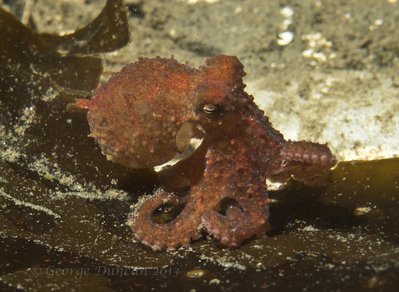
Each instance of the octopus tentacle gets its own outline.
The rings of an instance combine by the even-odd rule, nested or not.
[[[296,180],[301,181],[307,185],[312,186],[320,186],[326,183],[329,171],[338,161],[326,144],[322,144],[305,141],[288,141],[281,150],[280,154],[281,156],[277,163],[277,167],[272,170],[269,179],[276,181],[281,181],[283,182],[292,177]]]
[[[235,206],[230,206],[226,211],[226,215],[222,215],[214,210],[210,210],[202,216],[202,224],[208,231],[211,234],[225,246],[234,247],[238,247],[241,243],[243,241],[255,235],[262,235],[269,229],[267,203],[268,205],[268,200],[265,194],[264,198],[259,198],[252,200],[240,200],[240,208]]]
[[[280,153],[283,159],[294,162],[304,163],[311,164],[317,164],[330,168],[336,163],[336,159],[329,148],[324,144],[315,143],[307,141],[288,141],[283,147]]]
[[[142,243],[150,247],[154,250],[173,250],[180,246],[185,246],[189,245],[190,241],[199,237],[200,235],[198,228],[201,222],[200,217],[192,206],[190,196],[188,196],[181,198],[173,194],[165,192],[159,192],[149,199],[145,201],[131,217],[128,224],[133,231],[135,237]],[[180,214],[176,218],[169,222],[164,224],[159,224],[154,222],[151,217],[155,210],[166,203],[176,206],[182,203],[187,203]]]

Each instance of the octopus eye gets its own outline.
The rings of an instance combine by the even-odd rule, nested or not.
[[[220,106],[213,104],[205,104],[203,107],[203,111],[209,116],[215,116],[220,113],[221,109]]]

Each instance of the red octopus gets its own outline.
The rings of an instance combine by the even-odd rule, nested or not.
[[[243,240],[265,233],[269,227],[268,220],[268,198],[265,183],[266,178],[283,181],[290,177],[312,184],[321,180],[336,163],[336,159],[327,146],[305,141],[294,142],[284,140],[283,135],[273,128],[268,119],[245,91],[243,66],[236,57],[220,55],[207,60],[204,66],[196,69],[172,59],[157,58],[151,59],[144,58],[126,66],[106,83],[99,87],[93,99],[76,101],[75,106],[87,109],[91,133],[108,159],[131,168],[151,168],[169,161],[190,146],[190,138],[201,137],[201,150],[185,159],[188,168],[198,168],[202,172],[199,179],[192,181],[188,193],[183,196],[160,190],[141,204],[130,218],[129,223],[134,235],[139,241],[155,250],[172,249],[189,244],[191,240],[200,237],[202,228],[227,247],[238,247]],[[172,221],[163,224],[154,222],[152,215],[158,208],[166,203],[174,205],[185,204],[182,210]],[[203,167],[198,161],[201,154],[205,160]],[[227,200],[229,204],[224,211],[221,206]]]

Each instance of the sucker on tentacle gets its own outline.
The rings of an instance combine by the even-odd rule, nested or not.
[[[326,145],[304,141],[288,141],[284,146],[281,151],[281,155],[285,160],[294,162],[293,161],[301,163],[314,164],[326,165],[331,167],[336,164],[336,160],[335,156],[331,153],[330,149]]]

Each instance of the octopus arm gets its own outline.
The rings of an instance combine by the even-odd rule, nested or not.
[[[200,233],[198,228],[200,224],[200,218],[192,207],[189,198],[179,198],[178,196],[165,192],[159,192],[144,202],[132,216],[128,223],[137,239],[142,243],[148,246],[154,250],[173,250],[180,246],[185,246],[189,245],[190,241],[199,237]],[[164,224],[157,223],[153,221],[152,216],[156,209],[167,203],[176,206],[187,201],[187,203],[181,213],[176,218],[169,222]]]
[[[202,220],[203,225],[213,237],[220,241],[222,245],[230,247],[238,247],[245,240],[255,236],[263,235],[270,227],[268,221],[268,212],[267,205],[268,201],[266,195],[254,200],[246,200],[239,205],[242,207],[231,206],[227,208],[225,215],[220,214],[214,210],[210,210],[203,215]]]
[[[213,207],[208,207],[202,218],[202,224],[213,237],[220,241],[222,245],[230,247],[237,247],[245,240],[258,235],[264,234],[269,227],[268,218],[268,200],[264,177],[260,175],[255,166],[257,162],[253,157],[251,150],[244,141],[237,139],[230,142],[230,152],[225,152],[223,147],[208,152],[207,157],[207,168],[204,176],[202,197],[204,201],[214,201]],[[221,205],[223,201],[226,202],[226,198],[231,203],[224,211]]]
[[[274,181],[279,181],[283,182],[291,177],[296,180],[301,181],[310,186],[320,186],[326,183],[330,169],[337,163],[336,157],[331,152],[327,145],[305,141],[296,141],[298,142],[288,141],[281,149],[278,163],[276,163],[277,167],[274,168],[268,178]]]

